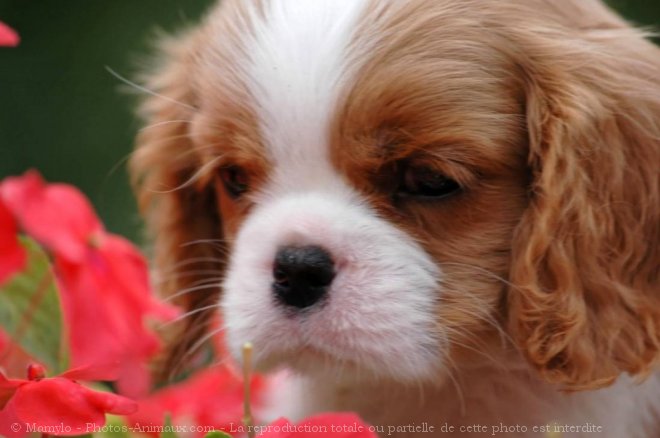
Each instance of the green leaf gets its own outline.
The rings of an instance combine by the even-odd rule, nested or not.
[[[205,435],[204,438],[232,438],[232,436],[225,432],[221,431],[212,431],[214,432],[210,432]]]
[[[91,435],[95,438],[131,438],[132,435],[129,432],[129,430],[124,421],[122,417],[108,414],[106,417],[106,424],[101,428],[101,432],[97,432]]]
[[[164,426],[164,432],[160,434],[160,438],[178,438],[178,435],[174,432],[174,428],[173,428],[170,414],[169,413],[165,415]]]
[[[24,271],[14,276],[11,281],[0,287],[0,325],[7,333],[14,343],[18,344],[25,352],[47,367],[50,376],[60,373],[66,369],[68,359],[65,354],[62,342],[62,315],[58,293],[47,254],[33,240],[22,237],[21,241],[27,252],[27,265]]]

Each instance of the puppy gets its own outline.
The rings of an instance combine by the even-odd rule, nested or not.
[[[149,125],[141,132],[131,166],[139,201],[155,241],[155,264],[164,294],[177,294],[192,313],[169,357],[177,359],[202,338],[219,299],[229,352],[238,358],[242,343],[252,341],[259,370],[290,369],[290,381],[275,395],[274,414],[299,418],[318,411],[355,410],[384,435],[484,436],[484,432],[541,437],[548,423],[567,436],[660,437],[660,287],[659,276],[660,50],[597,0],[222,0],[199,27],[164,41],[158,65],[146,82],[153,94],[141,108]]]

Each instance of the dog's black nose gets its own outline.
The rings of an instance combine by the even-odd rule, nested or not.
[[[333,261],[329,253],[319,246],[304,246],[300,247],[288,246],[279,249],[276,255],[273,272],[274,281],[272,287],[277,298],[287,305],[302,309],[311,306],[320,300],[325,294],[335,275]]]

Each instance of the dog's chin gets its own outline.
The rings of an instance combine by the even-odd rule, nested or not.
[[[348,348],[344,349],[335,345],[330,346],[318,345],[304,345],[292,346],[291,338],[281,343],[274,338],[265,341],[249,341],[255,346],[252,358],[255,371],[266,374],[285,369],[299,375],[319,380],[328,380],[337,383],[347,383],[352,384],[381,382],[385,381],[405,384],[417,384],[421,382],[435,383],[443,373],[443,357],[436,344],[433,351],[429,346],[420,346],[417,352],[409,353],[380,355],[370,351],[361,351]],[[231,334],[228,339],[231,353],[241,363],[243,341],[232,339]],[[278,344],[289,344],[287,349]]]
[[[364,364],[359,364],[354,361],[337,358],[325,352],[312,347],[303,347],[297,350],[272,352],[271,354],[257,357],[255,364],[255,369],[260,372],[265,373],[270,373],[285,369],[301,375],[313,377],[324,377],[331,376],[336,379],[343,380],[354,380],[361,375],[370,376],[375,375],[374,371],[370,371]]]

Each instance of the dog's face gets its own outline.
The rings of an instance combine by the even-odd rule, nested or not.
[[[192,125],[196,147],[214,145],[209,158],[218,160],[217,189],[225,236],[231,243],[222,304],[228,342],[235,353],[247,341],[254,342],[257,364],[285,363],[306,369],[364,368],[367,374],[409,379],[432,376],[443,365],[456,334],[472,333],[492,326],[506,277],[513,230],[524,208],[526,187],[522,108],[508,76],[489,72],[505,70],[495,61],[483,68],[490,51],[485,45],[456,56],[447,66],[436,58],[459,48],[441,32],[416,46],[410,28],[397,33],[390,30],[399,11],[383,11],[381,18],[363,10],[364,2],[266,3],[263,17],[246,7],[255,34],[243,33],[210,53],[202,49],[209,77],[217,73],[213,58],[222,49],[229,65],[245,64],[234,76],[230,70],[218,75],[216,82],[228,94],[200,96],[200,112]],[[218,20],[236,20],[229,5]],[[432,29],[433,23],[413,23],[407,26]],[[254,123],[236,127],[234,121],[248,118]],[[458,73],[457,67],[474,73],[468,78]],[[382,32],[382,40],[375,41],[372,32]]]
[[[168,287],[172,293],[204,278],[197,273],[223,271],[221,304],[228,345],[236,356],[244,342],[254,343],[257,364],[265,369],[285,364],[305,372],[394,379],[398,381],[437,380],[451,367],[471,362],[502,340],[504,348],[518,348],[549,379],[578,387],[608,382],[622,370],[640,373],[658,356],[659,307],[652,261],[657,248],[642,245],[639,233],[647,232],[657,241],[657,184],[647,160],[654,152],[646,136],[657,124],[637,117],[659,107],[652,98],[627,109],[649,129],[633,133],[629,118],[609,112],[606,105],[621,104],[623,97],[603,94],[588,75],[602,73],[604,83],[618,81],[619,72],[602,72],[598,63],[569,74],[553,64],[563,62],[562,43],[536,38],[534,12],[509,3],[487,14],[467,2],[408,1],[224,1],[210,16],[205,25],[169,48],[173,61],[152,83],[162,95],[147,102],[146,109],[154,124],[144,132],[132,165],[142,178],[143,203],[152,207],[152,221],[158,234],[157,260],[164,270],[173,263],[188,265]],[[208,295],[197,294],[188,300],[189,307],[202,307]],[[222,244],[221,257],[203,243]],[[549,36],[563,35],[558,20]],[[161,200],[154,203],[154,190],[161,190]],[[623,207],[614,204],[624,199],[632,204]],[[543,62],[529,54],[536,49]]]

